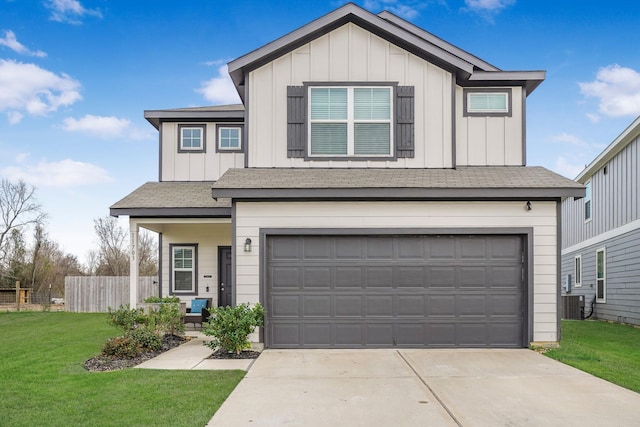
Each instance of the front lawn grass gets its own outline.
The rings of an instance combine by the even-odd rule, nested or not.
[[[606,380],[636,392],[640,392],[640,329],[626,325],[610,323],[599,321],[581,321],[563,320],[562,325],[562,338],[560,344],[560,348],[548,350],[545,354],[552,358]]]
[[[107,338],[119,335],[120,330],[108,325],[106,314],[86,314],[59,312],[28,312],[12,313],[0,313],[0,426],[29,426],[40,425],[63,426],[204,426],[243,377],[245,371],[175,371],[136,369],[99,373],[88,372],[83,367],[84,361],[98,354]]]

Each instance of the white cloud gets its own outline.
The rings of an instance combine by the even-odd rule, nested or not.
[[[17,163],[21,163],[25,160],[30,156],[30,153],[26,152],[28,153],[20,153],[16,156],[15,161]]]
[[[61,107],[70,105],[82,98],[79,92],[80,83],[65,74],[57,75],[34,64],[27,64],[9,60],[0,60],[0,111],[8,111],[10,122],[14,124],[21,119],[22,110],[31,115],[44,115],[49,112],[55,111]]]
[[[153,137],[153,133],[149,131],[134,128],[128,119],[120,118],[113,116],[97,116],[88,114],[79,119],[68,117],[63,120],[63,130],[70,132],[83,132],[103,139],[116,138],[122,138],[139,140],[142,139],[148,139]]]
[[[77,0],[48,0],[44,5],[51,10],[50,20],[58,22],[64,22],[74,24],[81,24],[81,18],[85,16],[94,16],[98,18],[102,18],[102,15],[99,9],[87,9]]]
[[[561,133],[563,134],[556,135],[551,138],[554,141],[564,143],[575,146],[580,147],[587,147],[590,145],[579,138],[577,136],[565,133]]]
[[[37,187],[50,187],[63,188],[84,186],[112,182],[113,180],[105,170],[98,166],[88,163],[80,162],[68,159],[57,162],[48,162],[44,159],[36,164],[21,164],[18,166],[10,166],[0,169],[0,175],[15,181],[22,180]]]
[[[207,101],[217,104],[235,104],[240,103],[240,98],[230,77],[227,70],[227,66],[223,65],[218,68],[218,75],[215,77],[202,83],[200,88],[196,89],[196,93],[201,93]]]
[[[21,113],[17,111],[8,111],[7,114],[10,126],[11,125],[13,125],[18,124],[23,118],[25,116]]]
[[[10,30],[5,30],[5,38],[0,38],[0,44],[7,47],[11,49],[17,53],[30,56],[42,57],[46,57],[48,55],[44,52],[39,50],[33,51],[28,48],[19,42],[16,37],[14,32]]]
[[[557,160],[554,168],[555,172],[560,174],[571,179],[575,178],[585,167],[585,163],[572,163],[567,160],[564,156],[559,156]]]
[[[594,97],[599,99],[599,112],[604,115],[612,117],[629,116],[636,116],[640,114],[640,73],[630,68],[624,67],[614,64],[599,69],[595,80],[591,82],[579,82],[578,84],[583,95],[587,97]]]
[[[377,13],[383,10],[386,10],[407,20],[415,19],[419,14],[421,9],[425,7],[428,2],[413,0],[405,0],[401,1],[397,0],[365,0],[364,4],[364,8]]]
[[[498,12],[503,9],[515,3],[515,0],[465,0],[465,4],[469,10],[477,12]]]
[[[586,115],[589,120],[593,123],[599,123],[601,119],[599,115],[592,113],[587,113]]]

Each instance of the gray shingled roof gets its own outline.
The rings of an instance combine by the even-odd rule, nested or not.
[[[343,191],[344,195],[356,195],[387,196],[394,197],[394,191],[398,197],[406,196],[417,197],[441,197],[449,193],[453,197],[494,197],[501,198],[519,196],[524,198],[531,197],[564,197],[571,196],[580,197],[584,195],[584,186],[541,167],[462,167],[455,169],[426,169],[316,168],[263,168],[229,169],[212,187],[214,197],[257,197],[261,195],[271,197],[293,195],[292,190],[307,190],[307,195],[324,190],[324,196],[339,195],[339,191]],[[392,190],[385,193],[381,190]]]
[[[231,204],[230,199],[213,199],[211,195],[212,181],[207,182],[147,182],[110,207],[112,215],[134,215],[146,212],[155,215],[159,215],[163,212],[188,214],[190,211],[197,210],[204,213],[222,209],[230,209]]]

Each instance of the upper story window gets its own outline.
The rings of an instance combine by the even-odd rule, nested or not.
[[[489,88],[485,89],[477,88],[472,89],[464,89],[463,93],[464,95],[464,116],[511,116],[511,88]]]
[[[205,152],[205,125],[179,125],[179,152],[192,152],[196,151]]]
[[[586,183],[586,191],[584,201],[584,217],[585,221],[587,221],[591,220],[592,215],[591,214],[591,183],[590,181]]]
[[[393,88],[389,86],[380,86],[370,87],[362,86],[332,87],[310,86],[309,91],[309,126],[308,131],[309,157],[389,157],[393,155],[393,140],[392,136],[393,105],[392,100]]]
[[[217,151],[242,152],[242,126],[222,125],[217,125]]]

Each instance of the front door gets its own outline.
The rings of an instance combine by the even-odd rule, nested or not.
[[[218,247],[218,275],[219,281],[218,306],[232,306],[232,293],[231,270],[231,247]]]

